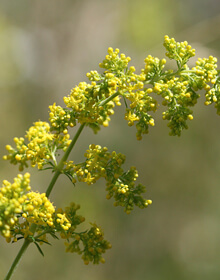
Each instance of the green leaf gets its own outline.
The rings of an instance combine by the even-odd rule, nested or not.
[[[48,245],[52,245],[50,243],[44,240],[40,239],[39,240],[38,238],[34,240],[37,242],[42,242]]]
[[[49,233],[54,239],[58,239],[59,241],[59,239],[54,232],[49,232]]]
[[[37,242],[34,242],[34,243],[36,246],[41,255],[44,257],[44,254],[42,250]]]

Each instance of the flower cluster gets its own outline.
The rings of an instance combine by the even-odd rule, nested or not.
[[[114,52],[113,48],[109,47],[108,49],[108,53],[102,63],[99,64],[100,67],[110,71],[111,72],[118,74],[120,76],[121,74],[128,65],[131,59],[130,57],[126,57],[125,54],[122,53],[120,56],[118,55],[120,51],[117,47]]]
[[[44,165],[50,163],[56,164],[56,151],[60,149],[65,151],[69,145],[71,141],[68,134],[63,135],[59,134],[55,134],[51,133],[49,123],[38,121],[40,122],[35,122],[33,126],[29,128],[25,136],[28,141],[27,145],[23,137],[19,138],[15,137],[14,141],[16,145],[16,149],[9,145],[6,145],[6,150],[7,148],[9,154],[3,158],[10,161],[10,163],[15,164],[19,164],[19,170],[22,171],[24,167],[28,167],[28,160],[33,168],[36,164],[40,170]]]
[[[187,41],[181,42],[176,42],[174,38],[168,38],[170,37],[166,35],[164,38],[164,47],[165,47],[167,51],[166,55],[168,58],[176,60],[178,67],[180,68],[185,65],[188,60],[192,57],[195,56],[195,49],[192,49],[192,48],[188,43]]]
[[[158,79],[158,76],[159,78],[161,74],[163,69],[164,69],[166,63],[166,59],[160,59],[156,57],[152,57],[151,55],[147,55],[149,56],[144,60],[145,64],[145,68],[140,71],[142,71],[142,75],[144,75],[144,80],[152,83],[153,81]]]
[[[209,58],[198,59],[197,64],[196,62],[196,67],[193,68],[200,77],[199,82],[197,82],[199,88],[204,88],[206,92],[205,94],[206,102],[205,100],[205,105],[209,105],[213,103],[215,104],[215,108],[217,109],[217,114],[220,114],[220,86],[219,71],[216,70],[217,66],[217,58],[213,57],[214,56],[209,56]]]
[[[207,83],[215,84],[216,83],[217,75],[218,73],[216,69],[217,67],[217,58],[213,57],[214,56],[209,56],[209,58],[202,58],[204,59],[199,58],[196,63],[196,66],[191,69],[196,72],[197,77],[197,86],[199,89],[204,88],[205,88]],[[196,78],[196,77],[194,78],[195,80]]]
[[[146,192],[145,191],[145,187],[139,183],[136,187],[135,182],[138,176],[138,173],[135,167],[131,167],[129,171],[125,172],[121,166],[125,161],[125,157],[123,154],[114,152],[110,153],[107,148],[92,144],[86,152],[85,154],[86,160],[85,162],[79,164],[75,164],[71,161],[67,162],[63,171],[71,177],[73,182],[75,183],[77,178],[80,182],[84,182],[90,185],[94,183],[100,178],[105,178],[107,187],[106,190],[108,191],[107,200],[114,196],[115,202],[114,206],[121,206],[125,208],[125,212],[129,214],[135,205],[141,208],[145,208],[152,203],[151,200],[147,200],[142,197],[142,193]]]
[[[134,73],[134,67],[124,73],[130,59],[123,54],[118,55],[119,51],[117,48],[114,52],[112,48],[109,48],[107,58],[99,65],[102,68],[108,69],[102,74],[100,74],[96,71],[92,71],[86,74],[91,82],[90,84],[82,82],[77,86],[72,89],[70,94],[64,98],[65,105],[72,110],[70,115],[80,123],[86,123],[96,132],[100,129],[100,125],[109,126],[110,116],[114,114],[114,105],[121,106],[119,94],[121,94],[127,90],[130,82],[134,82],[136,79]],[[108,102],[104,101],[109,98]]]
[[[91,144],[85,154],[86,161],[79,164],[74,164],[73,161],[66,162],[66,166],[64,168],[64,172],[68,173],[72,178],[74,184],[78,178],[78,181],[87,183],[89,185],[93,184],[102,177],[106,177],[108,172],[114,172],[115,176],[119,176],[123,173],[123,169],[121,167],[125,160],[125,156],[121,154],[116,154],[115,152],[109,153],[107,148],[105,147],[102,148],[100,145]]]
[[[6,240],[10,240],[11,236],[11,228],[14,228],[17,223],[18,223],[19,219],[19,217],[23,211],[23,206],[26,199],[26,192],[30,191],[30,189],[31,189],[29,184],[30,180],[30,174],[26,173],[23,177],[20,173],[14,180],[14,184],[13,182],[12,184],[6,180],[3,181],[3,184],[0,190],[0,232],[2,236],[6,238]]]
[[[77,252],[78,254],[82,254],[82,260],[83,258],[85,265],[89,264],[89,262],[93,262],[93,264],[104,263],[105,259],[101,256],[106,250],[111,248],[111,244],[107,241],[105,240],[103,236],[103,232],[96,224],[92,224],[92,227],[88,230],[84,232],[80,233],[76,233],[71,237],[75,240],[71,242],[66,242],[66,251],[69,252]]]
[[[106,198],[109,199],[114,196],[115,201],[114,206],[120,206],[124,207],[124,211],[128,214],[133,210],[134,206],[136,206],[142,209],[147,207],[152,204],[151,200],[144,199],[142,195],[146,190],[145,188],[146,187],[141,184],[135,185],[135,182],[138,176],[138,173],[135,167],[131,167],[127,172],[123,172],[123,174],[118,178],[114,176],[114,175],[110,173],[107,178],[107,186],[106,190],[108,191]]]
[[[143,89],[144,85],[145,76],[142,72],[140,75],[135,74],[135,66],[127,67],[131,57],[126,57],[123,53],[119,55],[119,49],[114,50],[111,48],[108,49],[108,54],[103,62],[98,65],[106,70],[103,74],[100,74],[96,71],[92,71],[86,75],[92,83],[88,84],[84,82],[73,88],[69,96],[63,98],[67,108],[71,108],[70,112],[62,115],[66,116],[69,115],[69,119],[76,120],[80,123],[86,123],[96,132],[100,129],[100,125],[109,126],[110,116],[114,114],[114,105],[121,106],[120,98],[121,96],[131,102],[130,109],[126,109],[125,117],[129,125],[133,125],[134,121],[138,121],[137,126],[137,138],[140,139],[142,134],[148,132],[148,125],[154,125],[154,121],[147,111],[156,111],[156,102],[149,94],[149,90]],[[68,121],[66,121],[62,127],[66,127],[68,125]],[[53,126],[59,127],[56,122]],[[73,120],[72,123],[76,124]]]
[[[26,198],[24,201],[23,211],[22,216],[29,224],[35,223],[35,224],[44,226],[46,225],[53,226],[53,215],[55,211],[55,209],[52,203],[47,198],[45,193],[40,193],[31,191],[26,194]]]
[[[163,114],[163,120],[169,120],[168,126],[169,126],[171,130],[170,135],[176,135],[180,136],[183,129],[187,129],[188,127],[186,123],[187,120],[193,120],[192,111],[189,107],[195,105],[199,96],[191,87],[188,81],[186,81],[178,77],[174,77],[169,80],[165,82],[165,81],[161,80],[160,82],[155,83],[154,88],[153,87],[154,92],[160,95],[164,98],[163,105],[169,107]]]
[[[145,60],[145,67],[142,71],[142,74],[145,74],[145,84],[149,84],[153,86],[147,89],[149,93],[150,91],[162,96],[163,100],[162,105],[169,107],[163,114],[163,119],[168,121],[168,126],[170,129],[170,135],[176,135],[180,136],[183,129],[188,129],[187,120],[193,120],[193,111],[189,108],[195,105],[199,97],[198,90],[205,89],[206,91],[206,100],[205,104],[208,105],[215,101],[217,110],[220,106],[218,88],[217,67],[216,63],[217,59],[211,56],[208,58],[198,59],[195,66],[191,70],[187,64],[189,59],[195,55],[195,50],[186,42],[177,43],[174,38],[170,38],[165,35],[164,45],[167,51],[166,55],[167,57],[176,61],[178,69],[176,71],[170,70],[163,70],[166,62],[165,59],[160,60],[149,55]]]
[[[220,115],[220,80],[218,77],[215,83],[214,83],[212,87],[209,86],[209,84],[206,88],[206,92],[205,96],[206,98],[205,105],[209,105],[213,103],[215,104],[215,108],[217,109],[217,114]]]
[[[3,181],[3,185],[0,191],[0,232],[3,237],[8,241],[13,237],[15,242],[18,236],[22,236],[25,238],[34,234],[31,230],[31,225],[33,224],[37,225],[36,232],[41,232],[49,228],[54,229],[57,222],[60,226],[60,227],[66,231],[71,227],[70,221],[65,217],[65,213],[56,213],[55,208],[46,196],[45,193],[41,193],[31,191],[30,182],[30,174],[26,172],[25,176],[20,174],[15,178],[13,183],[11,183],[6,180]]]
[[[71,203],[69,207],[66,207],[64,212],[60,207],[56,212],[55,208],[45,194],[31,191],[30,182],[30,173],[23,175],[19,174],[14,180],[12,184],[6,180],[3,181],[3,185],[0,191],[0,234],[5,238],[7,242],[13,241],[14,242],[22,238],[31,238],[35,244],[38,243],[48,243],[47,236],[48,234],[57,239],[56,233],[60,233],[60,237],[69,241],[71,237],[79,243],[79,239],[85,248],[81,249],[83,253],[83,257],[84,261],[93,259],[93,263],[103,262],[102,254],[105,250],[110,248],[110,244],[108,241],[104,240],[102,231],[95,225],[88,231],[76,234],[81,237],[80,239],[76,237],[75,228],[85,220],[82,216],[75,214],[80,207],[74,203]],[[68,243],[68,248],[72,246],[71,243]],[[42,252],[38,244],[38,248],[42,254]]]
[[[125,118],[128,122],[128,126],[133,126],[135,121],[136,123],[136,127],[137,131],[136,136],[138,140],[142,140],[142,134],[147,134],[149,131],[149,126],[153,126],[155,125],[154,120],[150,114],[147,113],[151,111],[155,112],[157,108],[157,101],[154,99],[149,95],[152,91],[151,87],[150,89],[138,90],[124,95],[131,102],[130,105],[130,109],[126,108]]]
[[[55,219],[55,228],[59,230],[61,232],[60,235],[62,239],[66,239],[70,238],[75,231],[75,230],[77,226],[85,221],[85,218],[82,216],[75,213],[80,209],[80,205],[78,205],[73,202],[67,207],[65,207],[65,210],[58,208],[56,212],[57,219]],[[65,220],[64,226],[62,225],[64,224],[60,222]],[[69,222],[70,224],[72,226],[69,226]],[[64,228],[65,225],[66,228]]]
[[[59,135],[60,133],[67,134],[68,132],[68,127],[73,127],[76,125],[76,121],[72,112],[72,111],[65,109],[67,108],[62,108],[61,106],[57,106],[55,102],[54,104],[49,106],[50,111],[49,116],[49,120],[51,124],[51,129],[52,131],[56,131]]]
[[[26,238],[30,235],[34,235],[30,228],[31,224],[39,225],[39,229],[43,227],[54,227],[55,209],[53,205],[46,196],[45,193],[40,194],[40,193],[31,191],[30,182],[30,175],[31,174],[27,173],[23,175],[20,174],[15,178],[13,183],[11,183],[6,180],[3,181],[3,185],[0,191],[0,232],[9,242],[12,237],[16,240],[18,234]]]

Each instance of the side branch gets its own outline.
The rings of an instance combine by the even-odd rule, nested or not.
[[[58,178],[61,173],[62,169],[64,165],[64,163],[67,159],[74,146],[82,131],[85,126],[85,122],[83,125],[82,123],[78,130],[75,136],[70,144],[61,160],[57,166],[56,169],[55,173],[46,191],[46,195],[48,198]]]

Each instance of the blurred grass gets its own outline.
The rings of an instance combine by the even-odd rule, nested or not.
[[[122,209],[113,207],[113,202],[105,200],[104,181],[90,187],[83,185],[73,187],[66,178],[60,179],[50,199],[58,206],[63,207],[72,200],[81,204],[81,213],[87,217],[86,222],[95,222],[104,228],[106,238],[110,240],[113,247],[106,255],[106,264],[98,266],[85,266],[78,255],[65,254],[62,242],[53,241],[53,247],[44,246],[45,257],[43,259],[34,247],[28,249],[18,268],[14,279],[72,279],[76,278],[85,279],[163,279],[194,280],[219,279],[220,273],[219,260],[220,212],[219,199],[220,193],[219,184],[220,176],[219,119],[214,108],[204,106],[202,97],[194,111],[194,119],[180,138],[169,137],[167,127],[160,114],[156,114],[156,125],[139,143],[135,137],[135,128],[128,127],[123,116],[123,110],[117,109],[109,128],[103,130],[97,135],[85,130],[72,155],[73,160],[80,158],[90,143],[105,145],[110,149],[127,155],[127,168],[135,164],[139,171],[139,181],[147,186],[147,197],[153,199],[153,205],[145,210],[136,210],[128,217]],[[0,95],[1,99],[0,122],[1,131],[0,144],[1,157],[5,152],[4,145],[13,143],[13,136],[22,136],[31,124],[38,119],[48,120],[48,106],[54,102],[63,105],[62,97],[68,94],[71,88],[85,79],[87,72],[98,68],[98,64],[104,57],[109,46],[119,47],[122,52],[132,57],[132,62],[138,70],[143,66],[143,59],[149,54],[164,58],[163,37],[166,33],[180,41],[187,40],[197,49],[197,56],[219,55],[220,33],[218,28],[220,17],[220,3],[216,0],[176,1],[172,0],[160,1],[127,0],[113,1],[57,1],[10,1],[2,0],[0,4],[0,76]],[[6,244],[2,238],[0,242],[0,279],[4,276],[21,244]],[[35,190],[44,191],[50,179],[49,172],[39,172],[30,169],[32,176],[32,186]],[[0,165],[1,180],[5,179],[12,180],[18,172],[16,168],[1,160]]]

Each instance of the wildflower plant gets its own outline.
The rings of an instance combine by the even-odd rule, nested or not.
[[[205,90],[205,105],[215,104],[218,114],[220,114],[220,81],[216,58],[212,56],[208,58],[198,59],[194,67],[190,68],[187,63],[189,59],[195,55],[195,51],[186,41],[179,43],[165,35],[164,42],[167,58],[176,61],[176,70],[165,69],[166,59],[160,59],[149,55],[144,59],[145,64],[143,69],[137,74],[134,66],[128,66],[131,59],[117,49],[109,48],[106,57],[99,65],[102,72],[92,71],[86,74],[89,82],[82,82],[71,90],[70,94],[63,98],[66,107],[61,107],[55,103],[49,107],[49,122],[37,121],[29,128],[24,137],[14,138],[15,146],[6,145],[7,154],[2,158],[18,166],[20,172],[31,166],[43,170],[51,169],[53,176],[47,189],[42,194],[31,189],[29,173],[18,174],[13,183],[4,180],[0,192],[0,233],[7,242],[16,242],[23,239],[23,244],[5,278],[6,280],[11,278],[15,268],[28,246],[33,242],[43,256],[42,243],[50,244],[48,238],[64,239],[67,252],[75,252],[81,255],[85,264],[91,262],[95,264],[104,263],[103,253],[112,246],[105,238],[100,227],[93,222],[88,230],[82,232],[78,230],[78,226],[86,220],[78,212],[80,206],[73,202],[64,209],[56,208],[49,198],[57,179],[61,175],[66,175],[75,186],[79,181],[91,185],[97,182],[100,178],[104,178],[106,182],[107,199],[114,198],[114,206],[122,206],[128,215],[136,206],[142,209],[151,205],[152,201],[143,197],[145,185],[135,183],[139,173],[134,166],[127,171],[122,168],[126,158],[123,154],[109,151],[107,147],[102,147],[96,144],[91,144],[85,152],[85,160],[79,163],[69,160],[69,156],[82,132],[85,127],[91,128],[96,134],[103,126],[108,128],[115,107],[125,103],[125,113],[124,117],[129,126],[136,126],[136,136],[138,141],[156,124],[152,115],[157,111],[158,103],[153,94],[162,96],[162,105],[166,107],[162,115],[163,120],[167,120],[171,135],[180,136],[183,130],[188,128],[188,123],[194,118],[192,109],[200,96],[198,90]],[[68,133],[71,128],[77,125],[78,129],[72,141]],[[63,156],[59,158],[60,150],[64,151]]]

